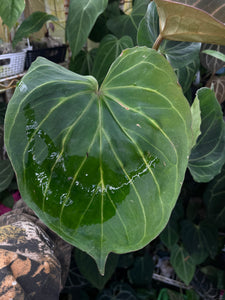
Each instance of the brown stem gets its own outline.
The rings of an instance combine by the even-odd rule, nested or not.
[[[152,49],[156,49],[154,50],[158,51],[160,45],[163,40],[163,37],[161,35],[160,33],[156,40],[152,48]]]

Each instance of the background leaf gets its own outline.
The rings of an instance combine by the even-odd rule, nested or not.
[[[0,160],[0,192],[4,191],[10,184],[13,178],[14,174],[14,173],[13,169],[9,160]]]
[[[223,54],[225,54],[225,46],[209,44],[202,44],[200,54],[200,59],[202,66],[213,74],[214,74],[225,65],[225,63],[219,59],[210,55],[206,54],[205,51],[218,51],[222,53]]]
[[[217,230],[214,225],[207,221],[202,222],[198,225],[195,224],[188,220],[184,220],[181,224],[181,235],[184,247],[191,256],[195,264],[201,264],[210,254],[214,258],[217,253],[218,247],[217,235],[218,236]]]
[[[131,286],[125,283],[114,283],[109,289],[105,289],[98,295],[96,299],[99,300],[137,300],[137,298],[135,292]]]
[[[207,88],[203,88],[198,91],[196,97],[198,97],[200,104],[202,122],[201,125],[201,134],[199,137],[195,146],[192,150],[188,166],[191,173],[195,181],[200,182],[207,182],[209,181],[220,172],[225,161],[225,157],[224,153],[225,149],[225,126],[222,113],[221,108],[212,90]]]
[[[21,40],[23,39],[21,38],[27,37],[31,34],[40,30],[44,24],[48,21],[54,21],[58,20],[55,16],[47,14],[48,13],[42,12],[33,12],[28,18],[23,21],[19,28],[16,32],[13,41],[13,47]]]
[[[203,53],[210,55],[224,62],[225,62],[225,55],[223,53],[213,50],[204,50]]]
[[[121,54],[122,50],[127,48],[131,48],[133,45],[132,39],[128,36],[124,36],[120,39],[117,39],[115,36],[111,35],[107,35],[102,41],[97,51],[97,54],[95,59],[94,62],[92,74],[98,81],[100,83],[102,82],[107,73],[110,66],[117,57]]]
[[[133,251],[142,248],[158,235],[165,226],[179,194],[187,166],[192,140],[190,107],[181,89],[177,84],[177,79],[169,63],[157,51],[144,47],[125,50],[114,62],[100,88],[93,77],[78,75],[41,57],[37,59],[23,78],[21,83],[25,88],[21,91],[18,86],[8,106],[5,121],[5,141],[8,154],[16,171],[21,196],[43,221],[63,238],[91,256],[96,260],[100,272],[104,273],[104,264],[109,252],[122,253]]]
[[[214,75],[216,76],[212,76],[208,82],[206,83],[206,87],[213,89],[213,90],[218,101],[221,105],[225,100],[225,76],[218,76]]]
[[[195,271],[195,265],[192,259],[186,250],[181,246],[176,245],[172,248],[171,252],[171,256],[170,261],[176,273],[181,280],[187,285],[190,283],[194,275]]]
[[[91,74],[93,66],[94,58],[95,58],[97,49],[93,49],[89,51],[83,50],[82,50],[76,55],[74,59],[72,58],[71,57],[70,62],[69,69],[74,72],[83,75],[87,75]]]
[[[160,238],[163,243],[169,249],[170,249],[178,242],[179,238],[178,230],[178,226],[177,222],[176,222],[172,220],[171,219],[165,228],[160,235]]]
[[[206,190],[204,194],[204,200],[206,204],[208,217],[214,222],[215,222],[218,227],[221,228],[225,227],[225,192],[224,188],[225,184],[225,164],[220,174],[215,177],[208,185]]]
[[[154,268],[154,264],[151,256],[147,253],[145,253],[145,255],[137,257],[136,258],[134,264],[134,265],[130,270],[129,268],[128,275],[129,279],[132,284],[132,285],[140,287],[149,286],[151,282]]]
[[[25,1],[23,0],[10,0],[4,1],[6,0],[0,0],[0,16],[2,19],[4,24],[6,24],[9,28],[10,29],[14,26],[22,13],[25,7]]]
[[[154,0],[157,5],[157,7],[160,19],[160,33],[162,38],[173,40],[181,41],[198,42],[225,45],[225,27],[224,23],[225,21],[225,14],[224,1],[220,0],[213,2],[210,0],[202,0],[193,2],[193,0],[178,0],[174,1],[170,0]]]
[[[116,36],[121,39],[123,36],[128,35],[133,39],[134,44],[136,44],[137,38],[137,32],[139,23],[146,12],[148,0],[135,0],[133,8],[131,13],[130,14],[126,14],[119,16],[111,18],[108,20],[107,25],[108,29]]]
[[[74,0],[70,0],[69,8],[69,12],[66,27],[66,35],[69,42],[72,53],[73,59],[77,55],[84,45],[93,26],[95,22],[98,17],[105,9],[107,5],[108,0],[84,0],[80,1]]]
[[[183,89],[184,93],[190,88],[191,84],[199,66],[199,53],[201,45],[200,43],[177,42],[175,41],[163,40],[159,47],[158,51],[165,56],[172,66],[178,77],[178,80]],[[152,48],[160,32],[159,29],[159,19],[155,3],[154,2],[150,2],[145,16],[141,22],[139,26],[138,33],[138,45],[142,46],[145,45]]]
[[[99,289],[102,289],[111,277],[115,270],[118,262],[119,256],[114,254],[110,254],[107,259],[105,268],[105,272],[104,276],[101,275],[94,260],[88,255],[84,252],[83,252],[78,249],[76,249],[75,254],[76,263],[81,273],[87,280],[91,282],[93,286]]]

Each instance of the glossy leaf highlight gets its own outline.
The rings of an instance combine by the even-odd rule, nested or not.
[[[22,197],[44,222],[64,239],[87,253],[95,259],[101,273],[104,273],[105,260],[110,252],[123,253],[139,249],[146,245],[160,233],[167,223],[180,191],[187,165],[192,142],[191,119],[190,107],[179,86],[175,75],[169,63],[157,51],[144,47],[124,50],[121,56],[113,63],[100,89],[94,77],[78,75],[42,58],[37,59],[22,80],[8,106],[5,123],[5,144],[17,175],[19,187]]]

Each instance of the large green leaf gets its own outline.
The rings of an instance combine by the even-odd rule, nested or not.
[[[13,169],[9,160],[0,160],[0,192],[1,192],[7,188],[10,184],[13,178],[14,174],[14,173]]]
[[[40,30],[44,24],[48,21],[56,21],[57,19],[58,18],[54,16],[46,13],[44,12],[34,12],[34,13],[30,15],[27,19],[24,20],[17,31],[13,40],[13,47],[21,40],[23,39],[21,38],[27,37],[31,34]]]
[[[0,0],[0,16],[2,19],[4,24],[6,24],[9,28],[10,29],[14,26],[22,13],[25,7],[25,1],[23,0]]]
[[[198,138],[196,144],[192,150],[188,166],[191,173],[196,182],[207,182],[209,181],[220,172],[223,165],[225,161],[225,124],[223,120],[222,110],[215,96],[213,91],[207,88],[203,88],[198,91],[196,96],[200,100],[201,118],[202,120],[200,129],[202,134]]]
[[[148,0],[135,0],[133,8],[131,13],[130,14],[126,14],[109,19],[107,23],[107,26],[112,33],[119,38],[124,37],[122,36],[128,35],[132,38],[134,43],[136,44],[136,40],[138,27],[139,23],[145,14],[146,12]]]
[[[195,75],[198,69],[199,65],[199,53],[201,45],[200,43],[177,42],[175,41],[163,40],[159,47],[158,51],[165,56],[172,66],[177,74],[179,83],[180,83],[183,89],[184,93],[189,89]],[[143,47],[144,45],[152,48],[160,32],[159,29],[159,19],[155,3],[151,2],[148,7],[146,14],[139,26],[138,33],[138,44]]]
[[[187,251],[181,246],[176,245],[172,248],[171,252],[171,256],[170,261],[176,273],[181,280],[187,285],[189,285],[194,275],[195,271],[195,265],[192,259]]]
[[[120,39],[117,39],[115,36],[111,35],[107,35],[102,41],[98,49],[96,57],[94,61],[93,70],[91,74],[97,79],[99,83],[101,83],[107,73],[110,66],[113,62],[119,55],[124,49],[133,47],[133,43],[131,38],[128,36],[124,36]]]
[[[37,59],[23,78],[8,106],[5,122],[5,143],[17,175],[19,187],[22,197],[43,221],[64,239],[92,256],[96,261],[102,274],[108,252],[123,253],[140,249],[157,236],[165,226],[179,194],[188,162],[192,140],[190,107],[179,86],[175,75],[169,63],[156,51],[145,47],[126,49],[114,62],[100,88],[92,76],[81,76],[42,58]]]
[[[197,1],[191,0],[154,0],[157,5],[160,21],[160,37],[165,39],[181,41],[199,42],[225,45],[225,13],[224,0],[210,1],[212,0],[201,0]]]
[[[217,253],[218,245],[217,236],[218,236],[216,227],[208,221],[204,221],[197,225],[188,220],[184,220],[181,225],[181,234],[183,242],[185,248],[191,256],[195,264],[201,264],[210,254],[214,258]]]
[[[69,11],[66,27],[66,35],[69,42],[72,53],[73,59],[77,55],[84,45],[93,26],[97,18],[105,9],[107,5],[108,0],[81,0],[83,1],[75,0],[70,0]]]
[[[204,194],[204,200],[206,204],[208,217],[220,228],[225,227],[225,188],[224,190],[225,184],[225,164],[220,174],[215,177],[209,184]]]

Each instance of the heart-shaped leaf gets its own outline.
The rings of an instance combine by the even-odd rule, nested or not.
[[[183,89],[184,93],[189,89],[195,75],[198,69],[199,65],[199,53],[201,45],[200,43],[179,42],[175,41],[163,40],[159,46],[158,51],[165,56],[172,66],[178,77],[178,80],[181,85]],[[160,32],[159,27],[159,19],[155,3],[151,2],[148,6],[148,8],[145,16],[141,22],[138,29],[138,45],[143,46],[153,47],[154,44]]]
[[[40,30],[44,24],[48,21],[55,21],[59,20],[55,16],[48,14],[44,12],[33,12],[28,18],[23,21],[19,28],[16,32],[15,36],[13,40],[13,46],[14,48],[16,44],[25,37],[29,37],[29,35]]]
[[[217,252],[218,247],[217,236],[218,236],[216,227],[208,221],[204,221],[197,225],[188,220],[184,220],[181,224],[181,235],[183,243],[185,248],[191,256],[195,264],[201,264],[210,254],[213,258]]]
[[[84,0],[80,1],[74,0],[70,0],[69,8],[69,12],[66,27],[66,35],[69,42],[72,53],[73,59],[77,55],[84,45],[93,26],[95,22],[98,17],[105,9],[107,5],[108,0]]]
[[[11,29],[16,23],[23,11],[25,7],[25,1],[23,0],[10,0],[4,1],[6,0],[0,0],[0,16],[5,24]]]
[[[201,118],[202,120],[200,129],[202,134],[198,138],[196,144],[192,150],[188,166],[191,173],[196,182],[208,182],[220,172],[223,165],[225,161],[225,124],[223,120],[222,110],[217,100],[213,91],[207,88],[203,88],[198,91],[196,96],[200,100]]]
[[[170,261],[176,273],[181,280],[187,285],[189,285],[194,275],[195,271],[196,268],[194,263],[188,252],[181,246],[176,245],[172,248],[171,252],[171,256]]]
[[[98,81],[100,83],[102,82],[104,78],[107,73],[110,66],[113,62],[119,55],[124,49],[133,47],[133,43],[131,38],[128,36],[124,36],[120,39],[117,39],[115,36],[111,35],[107,35],[102,41],[98,49],[96,57],[94,63],[92,74]]]
[[[145,14],[146,12],[148,0],[135,0],[133,8],[131,13],[130,14],[126,14],[109,19],[107,23],[107,26],[112,33],[119,38],[124,37],[122,36],[129,35],[133,40],[134,44],[136,44],[137,32],[139,23]]]
[[[224,0],[218,0],[213,2],[210,0],[201,0],[197,1],[189,0],[154,0],[157,5],[160,21],[160,32],[161,38],[172,40],[180,41],[199,42],[225,45],[225,13]]]
[[[78,75],[42,58],[37,59],[22,80],[8,106],[5,122],[5,143],[17,175],[19,187],[22,197],[43,221],[64,239],[87,253],[95,259],[102,274],[108,252],[123,253],[139,249],[146,245],[160,233],[167,223],[180,191],[187,165],[192,142],[191,119],[190,107],[179,86],[175,75],[169,63],[156,51],[145,47],[126,49],[114,62],[100,88],[94,77]]]

